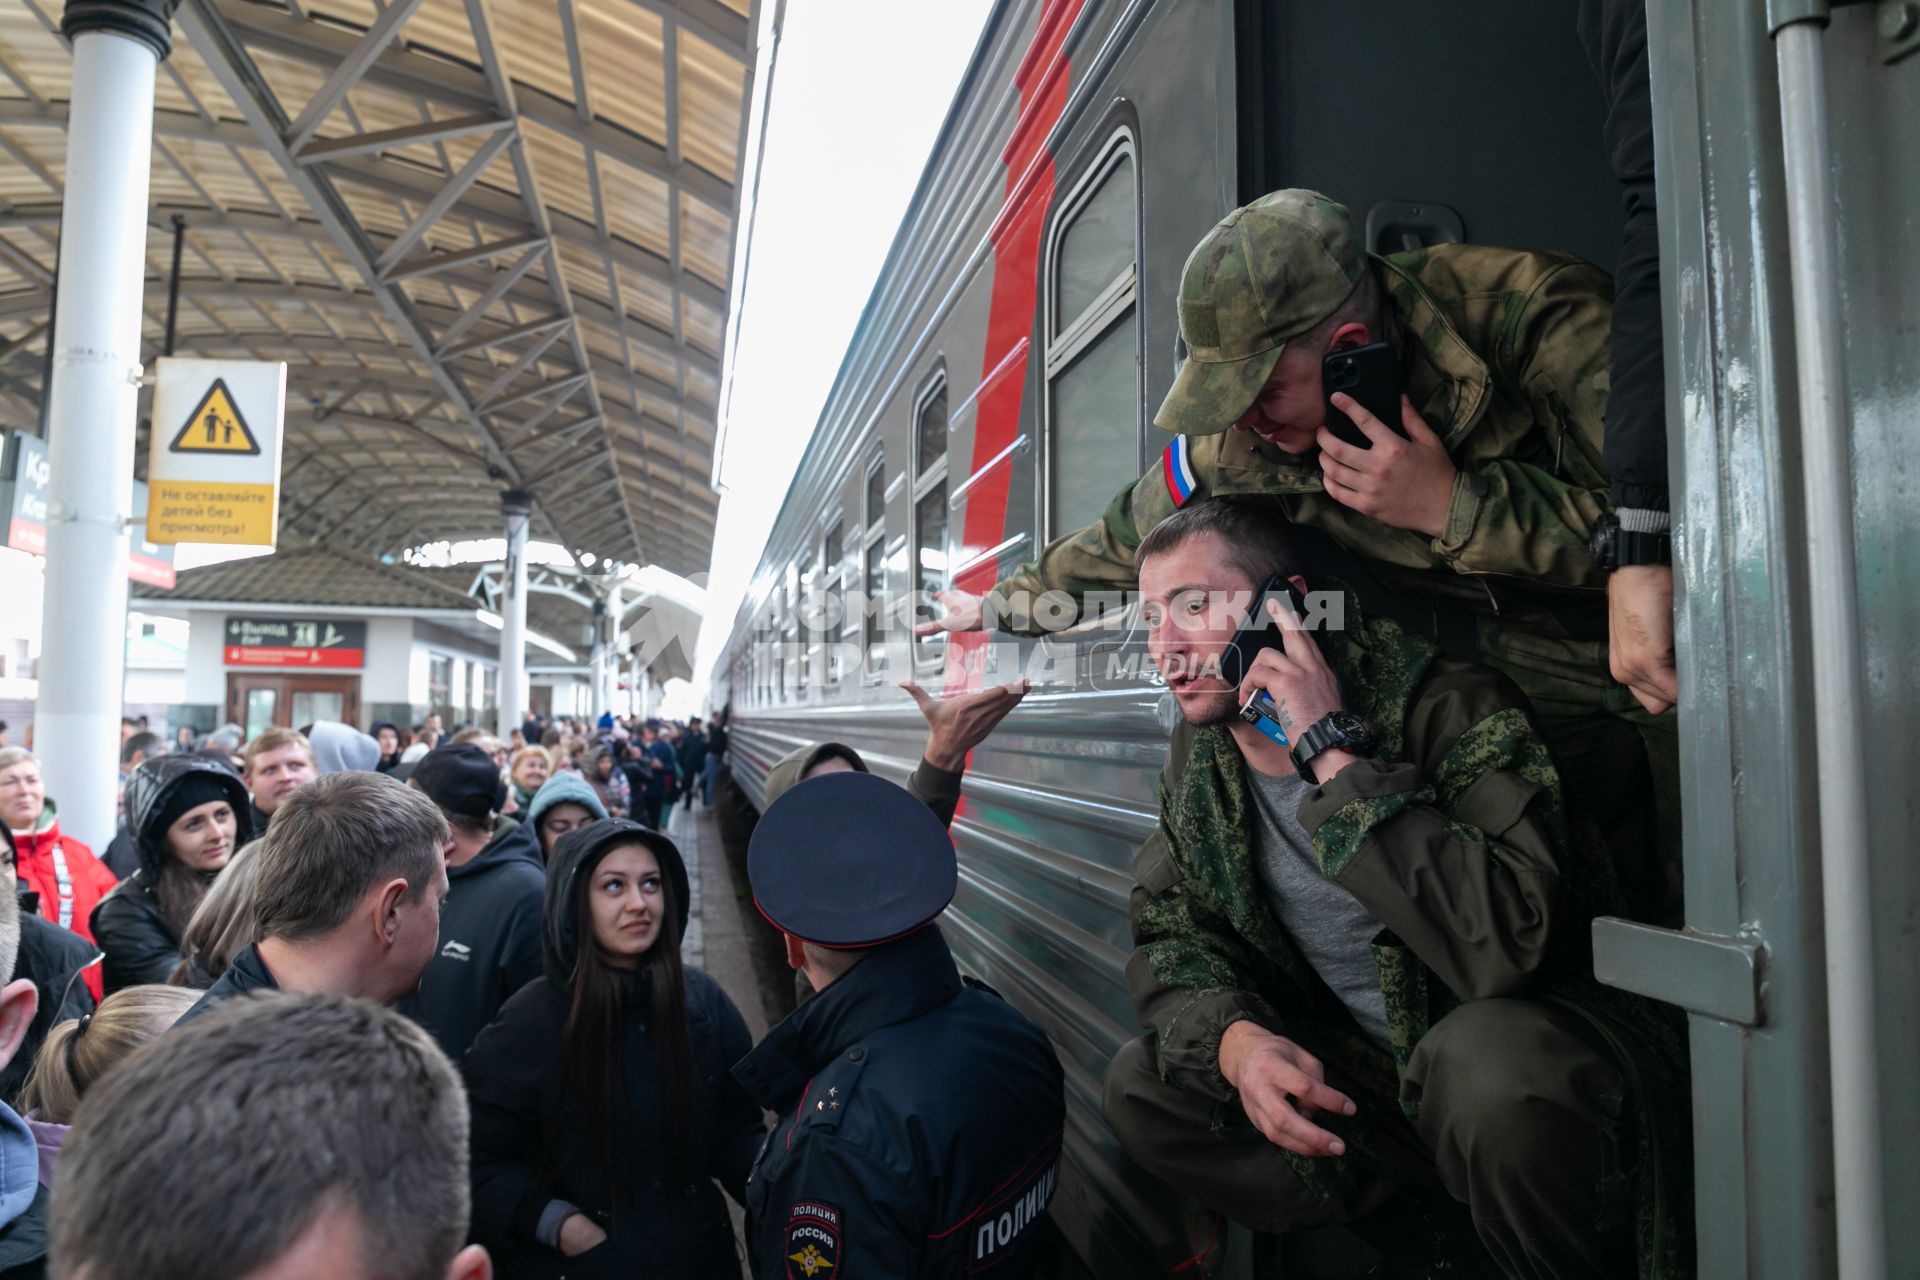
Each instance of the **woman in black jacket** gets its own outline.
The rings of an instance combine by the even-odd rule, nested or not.
[[[106,994],[139,983],[165,984],[179,963],[181,936],[198,903],[234,851],[253,837],[250,798],[243,780],[221,761],[200,754],[175,754],[146,760],[129,775],[124,791],[126,821],[138,853],[140,866],[96,905],[90,921],[96,943],[105,957],[103,975]]]
[[[635,822],[606,818],[571,832],[557,842],[548,865],[544,929],[545,974],[511,997],[469,1051],[463,1063],[472,1114],[473,1219],[502,1276],[573,1278],[654,1275],[684,1280],[738,1280],[741,1274],[728,1212],[715,1180],[738,1202],[764,1129],[760,1110],[733,1079],[730,1068],[752,1045],[740,1012],[712,978],[680,961],[680,944],[690,908],[685,862],[670,839]]]

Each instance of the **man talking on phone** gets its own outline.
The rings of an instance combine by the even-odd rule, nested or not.
[[[1241,494],[1188,505],[1147,534],[1138,552],[1149,649],[1182,713],[1160,792],[1160,824],[1136,860],[1128,986],[1146,1036],[1123,1047],[1106,1074],[1104,1115],[1134,1160],[1216,1211],[1263,1232],[1349,1222],[1386,1254],[1385,1275],[1678,1277],[1692,1264],[1684,1024],[1676,1011],[1594,983],[1586,944],[1593,916],[1619,907],[1611,862],[1591,822],[1567,810],[1558,774],[1513,684],[1484,666],[1442,657],[1433,644],[1387,621],[1362,618],[1354,600],[1308,611],[1330,625],[1308,632],[1283,599],[1249,600],[1273,574],[1309,588],[1277,499]],[[1245,675],[1236,689],[1218,674],[1227,644],[1238,643]],[[1271,728],[1242,718],[1253,694]],[[1265,635],[1238,630],[1249,610]]]
[[[1677,742],[1673,717],[1654,718],[1609,674],[1606,578],[1589,546],[1595,528],[1610,511],[1601,447],[1609,383],[1610,277],[1575,256],[1450,243],[1381,257],[1369,253],[1347,209],[1317,192],[1285,189],[1229,214],[1189,255],[1178,298],[1180,331],[1188,352],[1154,423],[1179,435],[1142,478],[1117,495],[1100,523],[1058,538],[984,597],[944,592],[945,616],[920,630],[1029,629],[1033,605],[1045,592],[1088,593],[1136,586],[1135,551],[1152,527],[1187,505],[1221,493],[1275,493],[1294,523],[1321,531],[1364,562],[1376,584],[1355,584],[1368,598],[1426,596],[1418,612],[1428,619],[1459,614],[1476,657],[1513,678],[1532,700],[1539,725],[1578,798],[1609,821],[1607,834],[1637,916],[1671,922],[1679,912]],[[1388,345],[1400,384],[1374,400],[1391,422],[1325,385],[1327,359]],[[1115,435],[1115,448],[1132,448],[1132,429]]]

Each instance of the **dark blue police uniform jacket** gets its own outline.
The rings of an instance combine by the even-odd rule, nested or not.
[[[781,1117],[755,1163],[747,1188],[748,1241],[757,1280],[897,1280],[989,1275],[999,1280],[1020,1280],[1033,1272],[1038,1222],[1057,1186],[1064,1111],[1063,1072],[1045,1035],[992,991],[963,983],[939,928],[930,926],[875,951],[778,1026],[733,1071],[750,1094]]]

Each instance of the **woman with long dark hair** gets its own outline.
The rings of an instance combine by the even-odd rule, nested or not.
[[[672,840],[635,822],[608,818],[572,831],[557,842],[548,863],[545,911],[545,974],[514,995],[470,1049],[463,1064],[472,1112],[471,1144],[476,1234],[495,1256],[499,1274],[517,1277],[671,1276],[678,1280],[738,1280],[741,1272],[728,1213],[716,1181],[738,1202],[764,1129],[760,1110],[733,1079],[729,1068],[752,1047],[742,1015],[714,980],[679,957],[690,902],[686,867]]]
[[[210,885],[235,851],[253,837],[250,796],[242,779],[219,760],[197,754],[161,756],[144,762],[129,775],[124,791],[126,820],[138,853],[139,866],[93,910],[91,924],[95,941],[104,955],[105,990],[109,993],[136,984],[165,984],[179,965],[183,932]]]

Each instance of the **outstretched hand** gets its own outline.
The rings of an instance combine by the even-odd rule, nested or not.
[[[911,695],[930,726],[925,759],[936,767],[956,772],[964,769],[967,755],[987,737],[1024,697],[1030,688],[1030,682],[1024,678],[1013,682],[949,697],[936,697],[912,681],[901,681],[899,685]]]
[[[931,599],[943,609],[941,616],[930,621],[914,624],[914,634],[917,639],[946,632],[963,632],[983,629],[984,596],[957,590],[936,591]]]

